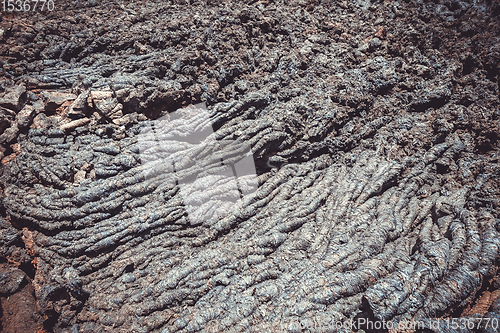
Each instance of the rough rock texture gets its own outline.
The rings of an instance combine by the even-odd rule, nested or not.
[[[21,284],[24,280],[25,274],[22,270],[16,269],[10,269],[1,273],[0,274],[0,294],[5,295],[10,295],[14,293],[19,289]]]
[[[500,132],[499,73],[499,5],[497,1],[343,1],[181,2],[134,1],[108,2],[83,1],[63,4],[53,14],[21,15],[0,21],[3,76],[0,115],[2,154],[2,221],[0,227],[1,256],[10,262],[16,250],[26,263],[34,258],[35,271],[30,278],[46,328],[59,332],[222,332],[323,331],[335,331],[335,323],[357,318],[397,322],[423,320],[431,331],[446,330],[432,325],[432,319],[457,316],[499,318],[498,286],[500,159],[498,137]],[[240,142],[251,145],[260,184],[254,196],[226,215],[191,223],[178,185],[166,180],[161,165],[142,164],[145,150],[150,158],[163,153],[149,149],[141,134],[155,119],[186,105],[206,102],[211,120],[198,125],[202,129],[213,129],[218,142],[232,142],[219,151],[186,149],[186,159],[202,161],[204,165],[186,163],[181,178],[219,167],[219,160],[241,161]],[[192,186],[192,197],[222,201],[228,185],[221,184],[217,194]]]

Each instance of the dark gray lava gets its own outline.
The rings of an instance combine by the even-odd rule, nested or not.
[[[500,9],[499,1],[265,1],[244,2],[212,1],[71,1],[57,4],[54,13],[17,14],[0,16],[0,151],[2,155],[0,257],[27,272],[8,271],[12,279],[1,283],[3,293],[14,293],[23,279],[31,281],[46,330],[61,332],[297,332],[308,327],[315,332],[337,331],[335,323],[359,318],[396,323],[417,320],[433,331],[464,332],[433,325],[433,318],[500,318],[498,299],[491,299],[484,311],[469,311],[482,292],[498,290],[500,168],[499,163],[500,105],[499,101]],[[205,102],[210,116],[203,128],[212,128],[218,141],[232,143],[219,150],[188,151],[185,156],[206,163],[191,165],[180,177],[188,178],[209,168],[218,168],[218,160],[243,160],[239,143],[250,144],[258,175],[258,187],[255,196],[227,214],[191,224],[179,185],[165,180],[165,174],[152,171],[140,162],[145,143],[139,138],[144,128],[179,108]],[[225,202],[218,197],[230,189],[222,183],[217,194],[194,188],[191,195]]]

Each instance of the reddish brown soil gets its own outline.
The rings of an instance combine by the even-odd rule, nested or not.
[[[7,297],[0,297],[0,331],[6,333],[25,333],[32,332],[43,333],[47,332],[42,328],[43,320],[38,311],[33,287],[30,278],[26,277],[21,286],[21,289],[17,292]],[[8,264],[4,264],[0,266],[0,270],[8,269]]]

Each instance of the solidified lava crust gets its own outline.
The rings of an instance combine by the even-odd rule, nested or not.
[[[335,323],[361,319],[396,323],[418,321],[429,331],[464,332],[478,330],[433,325],[434,319],[500,320],[499,230],[500,168],[500,105],[499,101],[500,9],[499,1],[325,1],[133,1],[90,1],[56,2],[54,12],[4,13],[0,17],[0,201],[0,274],[1,330],[17,331],[23,320],[42,332],[249,332],[356,331],[362,327],[336,329]],[[182,149],[183,167],[177,174],[181,181],[222,168],[220,160],[235,164],[245,158],[242,145],[249,145],[255,165],[257,188],[245,201],[240,193],[251,185],[240,177],[237,193],[229,181],[214,178],[210,192],[203,182],[185,187],[167,178],[161,162],[168,150]],[[198,119],[195,129],[209,132],[219,150],[188,142],[172,141],[171,132],[156,134],[165,145],[158,149],[141,134],[178,109],[201,103],[206,105],[207,119]],[[194,221],[186,207],[186,190],[193,201],[210,203],[212,212],[226,204],[229,193],[242,198],[230,211]],[[33,298],[32,308],[8,319],[16,305],[7,299],[22,292]],[[181,138],[186,128],[171,129]],[[479,329],[494,333],[492,326]]]

